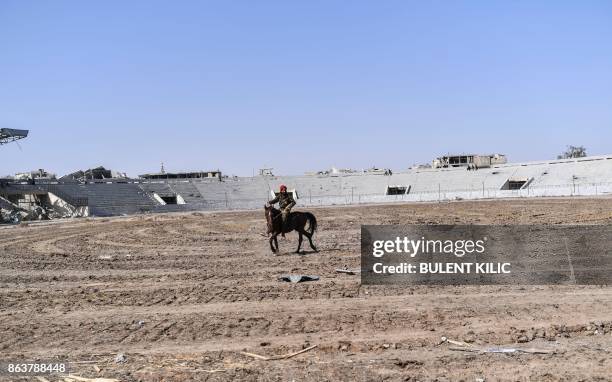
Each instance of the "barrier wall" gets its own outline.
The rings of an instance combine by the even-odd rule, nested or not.
[[[0,194],[52,192],[69,202],[87,204],[90,215],[101,216],[170,211],[254,209],[262,208],[282,183],[296,192],[298,207],[400,202],[423,202],[504,198],[571,196],[594,196],[612,194],[612,155],[574,159],[499,165],[490,168],[468,171],[464,168],[432,169],[420,169],[387,175],[372,173],[303,176],[266,176],[225,178],[221,181],[217,179],[154,180],[128,179],[97,181],[81,184],[56,182],[39,185],[15,184],[0,187]],[[160,205],[157,196],[179,195],[187,203],[182,205]],[[516,190],[503,189],[509,180],[526,182],[523,188]],[[404,187],[408,192],[400,195],[386,195],[388,187]]]

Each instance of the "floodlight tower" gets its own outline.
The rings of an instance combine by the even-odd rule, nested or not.
[[[1,145],[16,141],[27,137],[29,132],[28,130],[23,130],[3,128],[0,131],[0,145]]]

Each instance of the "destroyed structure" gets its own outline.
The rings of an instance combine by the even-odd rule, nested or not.
[[[476,154],[462,154],[458,155],[448,155],[439,157],[433,160],[431,167],[436,168],[461,167],[467,167],[476,169],[481,168],[487,168],[493,165],[506,164],[507,160],[505,155],[501,154],[480,155]]]
[[[214,178],[221,179],[222,177],[221,171],[217,170],[218,171],[206,171],[188,172],[170,173],[164,172],[140,175],[139,177],[143,179],[154,180],[177,179],[195,179]]]
[[[45,179],[49,180],[56,179],[56,175],[51,173],[49,173],[43,169],[40,169],[32,171],[23,173],[19,173],[15,174],[14,179],[17,180],[28,180]]]
[[[220,171],[206,171],[167,173],[162,169],[160,173],[145,174],[135,179],[101,167],[76,172],[57,179],[42,169],[27,176],[0,180],[0,206],[3,222],[13,222],[75,216],[106,216],[175,211],[208,210],[259,209],[274,196],[281,183],[287,185],[300,207],[403,201],[408,202],[498,198],[590,195],[612,194],[612,155],[518,163],[507,163],[505,156],[500,154],[483,155],[471,154],[441,156],[432,162],[432,166],[415,166],[407,170],[394,172],[389,169],[372,168],[364,170],[333,169],[296,176],[277,176],[268,168],[260,170],[258,175],[250,177],[223,177]]]
[[[29,132],[28,130],[20,130],[16,129],[0,128],[0,145],[1,145],[16,141],[27,137]]]

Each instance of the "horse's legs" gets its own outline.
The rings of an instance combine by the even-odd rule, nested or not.
[[[303,236],[302,231],[298,231],[299,237],[298,247],[296,251],[294,252],[299,254],[300,250],[302,244]]]
[[[276,251],[273,245],[273,241],[275,237],[274,235],[270,237],[269,241],[271,250],[273,251],[271,252],[276,252]]]
[[[277,236],[279,235],[277,234],[275,235],[274,236],[274,241],[276,248],[276,252],[279,252],[279,248]]]
[[[312,237],[313,235],[307,232],[304,232],[304,236],[305,234],[309,241],[309,243],[312,249],[316,252],[318,252],[318,250],[314,245],[312,241]]]

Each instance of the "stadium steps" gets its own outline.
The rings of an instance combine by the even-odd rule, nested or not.
[[[88,198],[89,212],[90,216],[103,216],[124,215],[147,212],[153,211],[159,204],[155,202],[136,184],[126,184],[117,183],[113,184],[64,184],[58,187],[68,195],[74,198]]]

